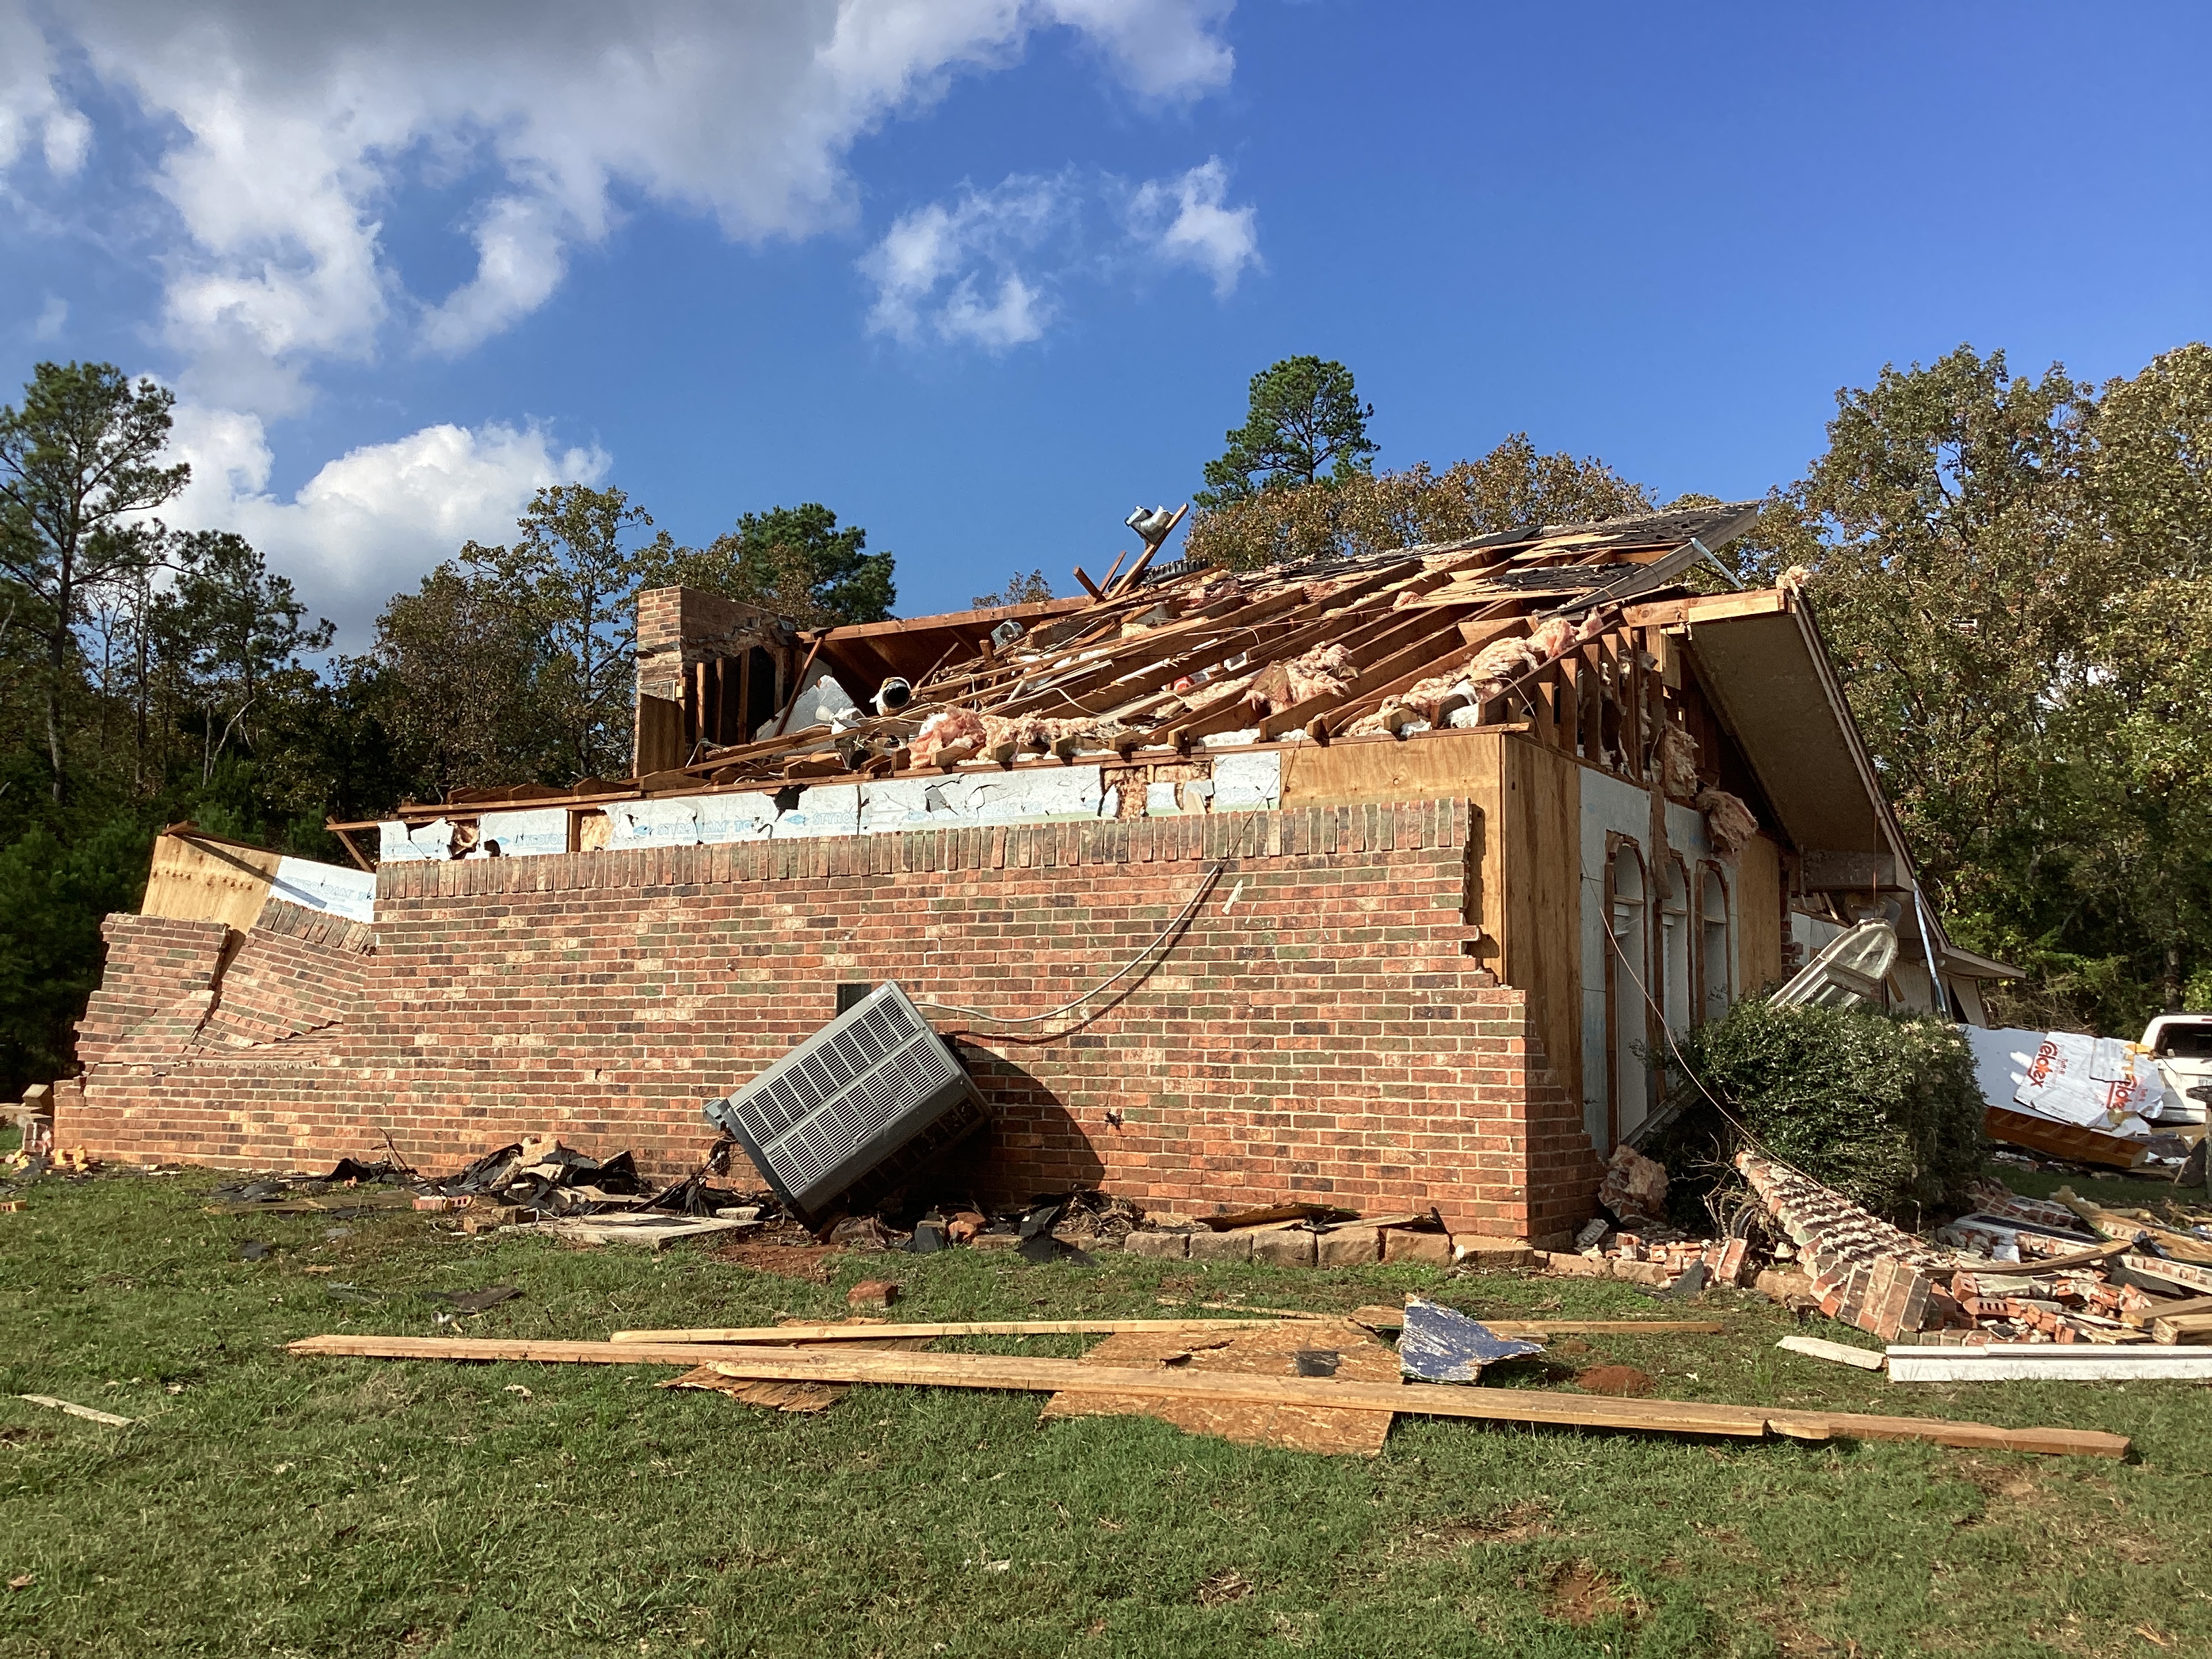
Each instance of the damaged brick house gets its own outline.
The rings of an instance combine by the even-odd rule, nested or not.
[[[142,913],[110,918],[108,970],[79,1030],[82,1077],[60,1090],[63,1139],[106,1155],[291,1167],[392,1141],[426,1168],[544,1130],[670,1175],[694,1167],[713,1137],[700,1111],[832,1018],[857,989],[896,979],[954,1038],[994,1114],[957,1172],[987,1200],[1098,1183],[1144,1205],[1188,1212],[1298,1196],[1376,1212],[1438,1207],[1454,1231],[1553,1243],[1589,1213],[1600,1158],[1654,1109],[1661,1086],[1644,1058],[1678,1031],[1765,986],[1857,916],[1887,914],[1905,942],[1886,995],[1982,1024],[1978,983],[2008,971],[1951,945],[1926,902],[1802,597],[1785,590],[1693,594],[1684,579],[1753,519],[1749,505],[1570,526],[1242,574],[1137,562],[1076,599],[809,633],[714,594],[671,588],[640,599],[635,776],[573,787],[468,791],[343,833],[377,837],[373,877],[180,834],[165,836]]]

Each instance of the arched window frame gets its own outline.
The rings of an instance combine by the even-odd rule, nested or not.
[[[1689,871],[1680,856],[1670,854],[1658,862],[1656,890],[1647,914],[1652,967],[1651,988],[1659,1009],[1657,1019],[1670,1034],[1680,1035],[1693,1024],[1698,997],[1694,957],[1698,917]],[[1665,1036],[1655,1032],[1662,1043]]]
[[[1607,1152],[1646,1116],[1653,1103],[1648,1062],[1638,1057],[1630,1043],[1639,1032],[1647,1052],[1656,1037],[1645,994],[1623,963],[1624,955],[1647,987],[1650,978],[1650,882],[1643,848],[1631,836],[1610,831],[1606,839],[1603,926],[1607,935],[1605,970]],[[1616,912],[1624,903],[1634,907],[1633,939],[1623,939],[1616,927]],[[1625,895],[1620,878],[1625,866],[1634,876],[1635,893]]]
[[[1735,998],[1735,917],[1732,896],[1725,872],[1717,863],[1701,861],[1698,867],[1695,906],[1692,1024],[1700,1024],[1725,1012]],[[1718,963],[1714,962],[1714,931],[1718,927]],[[1717,900],[1718,917],[1711,914]]]

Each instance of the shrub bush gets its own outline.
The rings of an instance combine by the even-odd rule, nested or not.
[[[1692,1196],[1713,1182],[1698,1179],[1692,1164],[1719,1149],[1724,1159],[1741,1146],[1744,1137],[1698,1089],[1698,1082],[1719,1098],[1765,1150],[1899,1225],[1919,1227],[1931,1211],[1957,1208],[1983,1160],[1983,1105],[1968,1044],[1956,1028],[1934,1016],[1889,1013],[1870,1008],[1776,1007],[1753,997],[1681,1038],[1680,1060],[1668,1057],[1669,1091],[1686,1091],[1690,1102],[1645,1150],[1669,1164]]]

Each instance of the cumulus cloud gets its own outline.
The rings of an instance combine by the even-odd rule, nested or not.
[[[369,356],[394,324],[423,349],[459,353],[539,306],[560,283],[569,251],[609,231],[617,184],[664,204],[713,215],[733,239],[804,236],[851,220],[846,152],[867,131],[939,98],[958,76],[1011,64],[1040,28],[1066,26],[1090,40],[1132,91],[1152,102],[1191,98],[1227,82],[1234,60],[1218,32],[1231,0],[788,0],[775,5],[699,0],[380,0],[376,5],[283,5],[273,0],[85,0],[33,15],[25,0],[0,0],[0,167],[18,164],[35,139],[57,172],[80,167],[93,131],[65,91],[57,48],[173,130],[155,176],[185,234],[167,262],[164,325],[194,391],[273,412],[297,399],[300,375],[318,359]],[[398,198],[431,165],[466,184],[476,273],[447,295],[408,295],[386,255],[381,223]],[[1027,290],[999,288],[974,311],[1002,332],[1019,330]]]
[[[46,297],[40,314],[33,323],[32,333],[34,341],[43,343],[53,342],[59,337],[67,321],[70,308],[67,301],[59,296],[49,294]]]
[[[927,335],[1000,349],[1040,338],[1053,313],[1052,303],[1019,266],[1077,228],[1079,202],[1071,180],[1013,175],[987,192],[966,185],[952,203],[933,203],[901,216],[860,264],[878,290],[868,319],[869,329],[913,343]]]
[[[58,178],[70,178],[81,169],[88,151],[92,132],[89,120],[63,95],[56,82],[56,58],[41,32],[21,9],[0,4],[0,171],[4,171],[35,146],[49,171]]]
[[[1147,182],[1134,191],[1129,204],[1131,234],[1152,245],[1161,259],[1192,266],[1211,277],[1217,296],[1232,293],[1245,268],[1260,264],[1255,209],[1249,207],[1226,207],[1227,170],[1218,156],[1175,179]]]
[[[556,483],[601,481],[609,459],[597,448],[559,447],[540,427],[433,425],[392,441],[356,448],[325,465],[287,499],[269,489],[275,463],[262,420],[252,414],[181,402],[175,411],[170,454],[191,464],[192,481],[161,515],[177,527],[225,529],[243,535],[294,580],[310,608],[341,623],[343,647],[360,648],[376,611],[391,594],[409,586],[468,539],[497,543],[512,539],[516,518],[538,488]]]
[[[1218,297],[1231,293],[1243,270],[1260,264],[1255,209],[1227,206],[1228,170],[1216,157],[1184,173],[1132,186],[1107,175],[1081,181],[1072,171],[1050,179],[1016,174],[988,191],[964,184],[955,197],[902,214],[858,265],[875,289],[867,329],[912,345],[933,340],[1001,350],[1041,339],[1060,309],[1056,292],[1079,282],[1109,283],[1159,264],[1190,265],[1209,276]],[[1102,240],[1089,225],[1109,205],[1117,227]]]

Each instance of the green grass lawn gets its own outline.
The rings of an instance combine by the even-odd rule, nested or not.
[[[1663,1311],[1629,1286],[1510,1275],[1452,1281],[1413,1267],[1317,1273],[1137,1261],[1030,1267],[1001,1254],[836,1257],[828,1285],[754,1273],[684,1243],[666,1251],[573,1249],[538,1237],[464,1241],[420,1216],[232,1218],[204,1212],[212,1174],[36,1181],[0,1224],[0,1655],[1844,1655],[2212,1652],[2212,1395],[2190,1385],[2051,1384],[1911,1389],[1774,1350],[1789,1316],[1752,1296],[1708,1293],[1726,1337],[1587,1339],[1571,1363],[1640,1365],[1671,1395],[2109,1428],[2136,1437],[2126,1463],[1887,1444],[1711,1443],[1402,1419],[1377,1460],[1247,1449],[1137,1418],[1038,1423],[1036,1396],[864,1387],[817,1417],[652,1387],[665,1370],[295,1359],[281,1345],[321,1330],[434,1334],[436,1304],[410,1292],[515,1284],[525,1295],[467,1322],[471,1334],[598,1338],[615,1328],[843,1316],[845,1286],[890,1270],[912,1318],[1160,1316],[1160,1298],[1340,1310],[1421,1290],[1476,1313],[1626,1316]],[[140,1419],[121,1430],[68,1419],[14,1397],[52,1394]],[[1081,1338],[1002,1344],[1008,1352],[1074,1354]],[[1530,1367],[1504,1386],[1571,1387]],[[257,1263],[238,1258],[248,1238],[276,1247]],[[387,1297],[343,1301],[332,1281]]]

